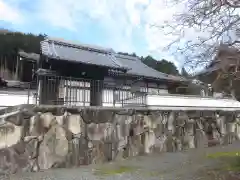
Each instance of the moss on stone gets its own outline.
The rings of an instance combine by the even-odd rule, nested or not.
[[[116,166],[118,167],[104,168],[99,168],[95,170],[95,175],[114,175],[118,174],[129,173],[133,172],[137,170],[137,168],[128,166]]]

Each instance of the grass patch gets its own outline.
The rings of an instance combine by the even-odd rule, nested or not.
[[[233,152],[219,152],[208,154],[207,155],[208,158],[216,158],[231,157],[240,157],[240,151],[235,151]]]
[[[144,176],[149,177],[159,177],[163,174],[162,173],[155,171],[149,171],[151,172],[145,171],[147,172],[141,172]]]
[[[226,170],[230,171],[239,172],[240,170],[240,157],[236,158],[231,158],[231,160],[228,160],[228,163],[226,167]]]
[[[116,167],[106,168],[102,168],[96,169],[95,174],[98,175],[114,175],[126,173],[130,173],[136,171],[137,169],[133,167],[127,166],[118,166]]]
[[[221,160],[222,166],[222,170],[232,171],[239,172],[240,170],[240,151],[234,151],[232,152],[218,152],[210,154],[207,155],[208,158],[218,159]]]

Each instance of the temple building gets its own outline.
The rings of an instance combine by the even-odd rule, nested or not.
[[[234,48],[229,48],[228,46],[222,45],[221,45],[215,57],[207,67],[202,71],[196,75],[196,78],[207,84],[211,84],[213,88],[214,94],[214,95],[219,96],[228,96],[232,96],[233,94],[232,90],[234,90],[234,97],[238,100],[240,100],[240,89],[238,85],[239,83],[240,71],[240,66],[239,61],[240,53],[238,49]],[[232,86],[231,90],[230,86]]]
[[[139,58],[128,55],[122,55],[117,53],[112,49],[103,48],[99,47],[73,43],[51,38],[48,38],[41,42],[41,50],[40,59],[37,66],[38,86],[38,99],[40,104],[62,104],[66,105],[95,106],[111,106],[134,105],[146,105],[146,95],[151,94],[160,94],[177,93],[178,87],[183,87],[187,85],[188,81],[182,77],[174,76],[159,72],[145,65]]]

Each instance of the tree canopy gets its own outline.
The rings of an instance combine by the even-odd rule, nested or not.
[[[148,57],[142,58],[143,63],[154,69],[158,71],[163,72],[168,74],[179,75],[179,73],[176,67],[173,63],[168,61],[164,59],[163,59],[159,61],[158,61],[152,57],[150,56],[146,56]]]
[[[44,35],[39,35],[27,34],[15,32],[1,32],[0,35],[0,54],[3,55],[8,55],[13,54],[17,52],[21,49],[27,52],[40,53],[40,40],[41,42],[44,38]]]

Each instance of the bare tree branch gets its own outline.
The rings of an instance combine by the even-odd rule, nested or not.
[[[172,22],[167,22],[160,27],[164,32],[165,36],[171,36],[176,38],[172,43],[168,44],[165,49],[170,51],[184,59],[184,64],[191,68],[204,67],[208,65],[214,58],[220,60],[221,66],[220,64],[221,70],[217,76],[213,84],[216,88],[220,84],[227,84],[222,81],[227,82],[228,90],[232,91],[235,81],[240,79],[238,76],[240,73],[238,73],[240,57],[240,53],[238,50],[240,47],[240,0],[168,0],[169,3],[173,2],[177,5],[184,7],[182,12],[175,14]]]
[[[240,18],[239,14],[240,10],[240,5],[239,1],[229,0],[187,0],[183,1],[177,0],[169,0],[170,2],[174,1],[175,4],[183,4],[184,2],[185,11],[175,15],[173,22],[167,22],[162,26],[165,32],[164,34],[167,36],[175,36],[176,40],[169,44],[165,49],[169,50],[170,49],[175,53],[179,54],[183,56],[187,64],[192,64],[192,66],[196,67],[196,64],[200,65],[208,63],[213,57],[216,53],[217,48],[216,47],[223,43],[232,46],[239,44],[240,26]],[[191,29],[193,34],[193,38],[189,37],[189,29]]]

